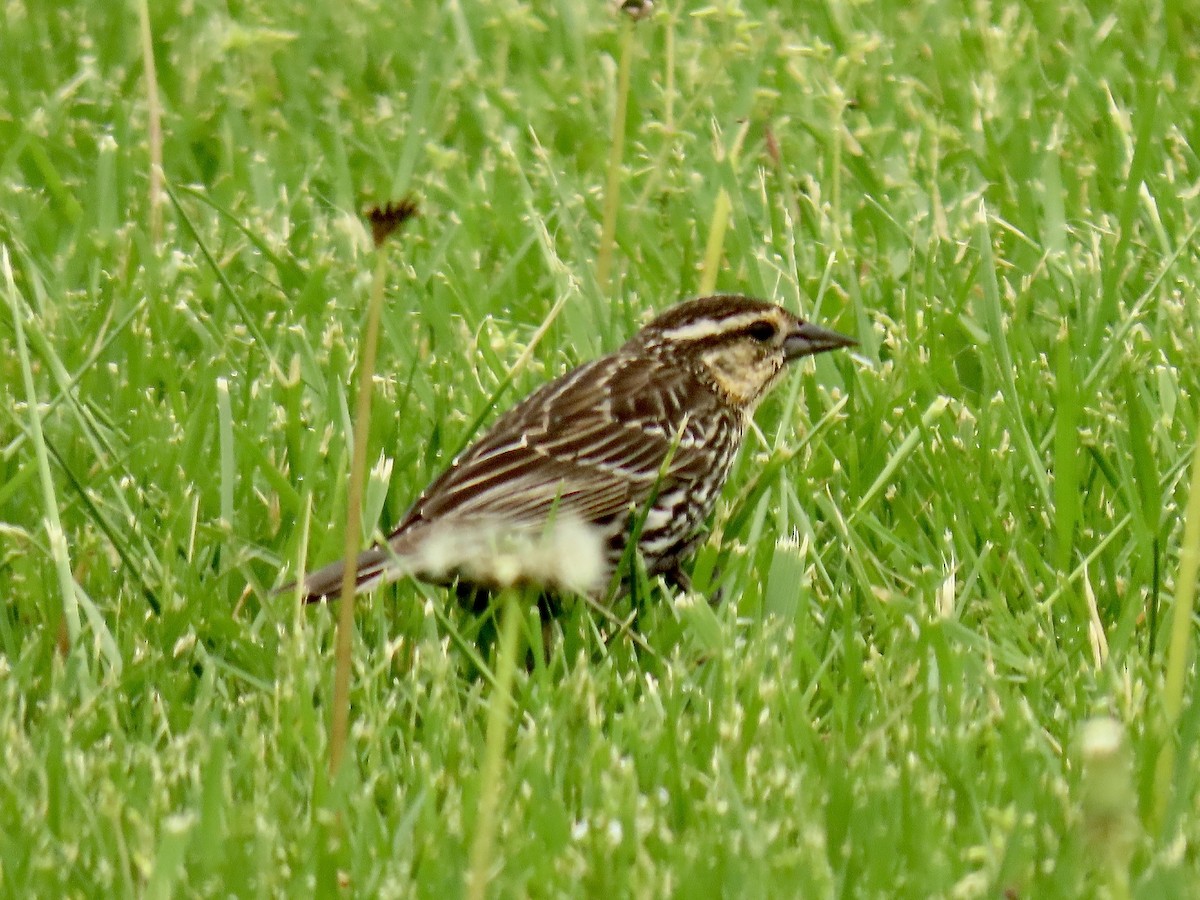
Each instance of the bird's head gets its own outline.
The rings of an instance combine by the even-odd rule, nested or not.
[[[735,406],[751,410],[778,379],[787,363],[798,358],[856,344],[852,338],[805,321],[777,305],[737,295],[717,295],[688,301],[671,308],[653,320],[632,339],[646,350],[668,357],[672,363],[689,367],[701,379],[715,388]]]

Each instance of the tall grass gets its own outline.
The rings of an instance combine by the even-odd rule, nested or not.
[[[1197,432],[1197,76],[1183,7],[922,3],[675,5],[636,25],[617,195],[606,191],[624,20],[597,3],[309,4],[286,0],[250,7],[148,5],[148,49],[135,6],[17,4],[0,21],[0,243],[11,271],[0,320],[0,870],[2,895],[461,894],[471,859],[496,662],[493,626],[432,586],[404,582],[358,603],[351,657],[352,736],[337,780],[327,774],[333,612],[269,593],[298,568],[338,558],[346,519],[353,390],[370,265],[357,211],[410,188],[422,195],[426,223],[407,237],[382,312],[364,504],[369,526],[388,527],[459,448],[520,394],[627,337],[650,312],[706,287],[763,295],[860,338],[860,355],[831,355],[799,369],[760,410],[693,571],[697,595],[650,594],[606,612],[568,603],[544,652],[535,617],[519,617],[530,664],[514,666],[487,885],[493,894],[866,896],[1187,896],[1197,881],[1195,662],[1165,670],[1195,633],[1180,556]],[[1094,838],[1086,722],[1109,721],[1133,792],[1118,874]],[[162,114],[163,232],[153,233],[145,62],[153,55]],[[620,196],[608,293],[595,275],[607,197]]]

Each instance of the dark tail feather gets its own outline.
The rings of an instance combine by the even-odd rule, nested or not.
[[[302,585],[305,603],[313,603],[328,599],[335,599],[340,594],[344,567],[343,560],[338,560],[306,575]],[[360,554],[356,560],[355,587],[357,594],[371,587],[381,580],[394,553],[385,547],[374,547]],[[295,590],[296,582],[292,582],[274,591],[276,595],[288,594]]]

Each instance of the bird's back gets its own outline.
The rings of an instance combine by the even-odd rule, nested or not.
[[[601,532],[611,570],[623,552],[634,516],[645,513],[639,540],[652,572],[656,558],[686,541],[711,510],[740,438],[743,418],[691,372],[630,346],[584,365],[547,384],[501,416],[483,437],[468,448],[420,497],[389,538],[394,545],[437,524],[500,520],[514,527],[536,527],[554,515],[574,517]]]

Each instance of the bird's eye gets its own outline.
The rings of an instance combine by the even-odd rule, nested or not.
[[[775,338],[777,332],[774,324],[768,321],[761,321],[755,323],[748,328],[748,334],[754,340],[761,343],[767,343],[771,341]]]

